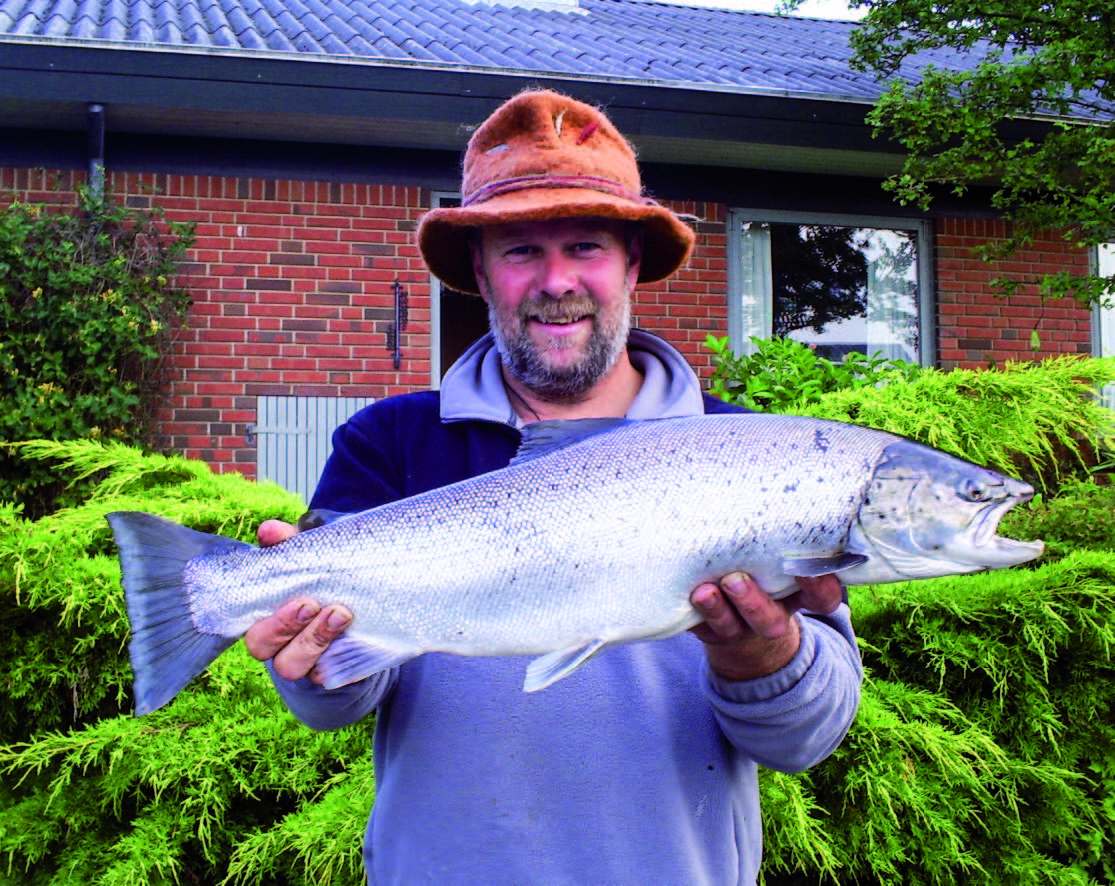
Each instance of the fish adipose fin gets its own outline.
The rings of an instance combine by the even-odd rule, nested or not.
[[[386,648],[355,637],[343,635],[331,643],[325,654],[319,659],[316,668],[321,677],[324,688],[332,690],[366,678],[404,663],[417,656],[418,652]]]
[[[235,540],[199,532],[166,519],[142,512],[116,512],[105,515],[112,528],[119,551],[127,609],[132,631],[129,652],[134,675],[135,711],[138,717],[164,706],[238,638],[198,632],[192,619],[189,592],[185,584],[185,565],[194,557],[217,550],[251,546]]]
[[[525,692],[534,692],[545,688],[569,675],[608,646],[606,640],[594,639],[585,644],[544,654],[532,660],[528,665],[523,688]]]
[[[524,427],[522,441],[511,463],[513,465],[536,459],[573,444],[578,443],[595,435],[626,425],[635,423],[632,419],[613,418],[599,418],[550,420],[533,423]]]
[[[818,557],[785,557],[782,561],[782,568],[784,573],[792,576],[813,577],[842,571],[865,563],[868,559],[866,555],[847,552]]]

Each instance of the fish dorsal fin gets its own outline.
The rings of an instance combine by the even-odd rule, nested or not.
[[[804,557],[784,557],[782,561],[782,569],[785,574],[795,576],[817,576],[834,573],[860,565],[867,561],[868,557],[862,554],[847,552],[842,552],[826,556]]]
[[[517,464],[538,458],[601,433],[636,422],[623,418],[587,418],[581,419],[550,420],[538,422],[524,426],[522,430],[522,442],[511,464]]]

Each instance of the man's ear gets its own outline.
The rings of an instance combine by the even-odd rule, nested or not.
[[[470,233],[468,239],[469,250],[474,274],[480,294],[485,301],[489,301],[489,289],[483,263],[482,244],[483,231],[479,228],[474,228]]]
[[[640,223],[627,232],[626,241],[628,276],[632,286],[637,280],[643,254],[644,239],[643,227]]]

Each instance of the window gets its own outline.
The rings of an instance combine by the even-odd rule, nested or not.
[[[1115,307],[1096,307],[1094,326],[1094,345],[1093,350],[1096,355],[1106,357],[1115,356]],[[1115,276],[1115,243],[1101,244],[1096,250],[1093,262],[1094,272],[1101,276]]]
[[[1110,306],[1097,306],[1094,311],[1093,326],[1093,352],[1096,356],[1107,357],[1115,356],[1115,303]],[[1115,243],[1107,243],[1099,246],[1095,251],[1093,258],[1093,271],[1101,276],[1115,276]],[[1115,409],[1115,385],[1106,385],[1102,391],[1102,399],[1105,406]]]
[[[743,354],[753,349],[749,338],[789,337],[807,344],[823,356],[837,361],[851,351],[917,362],[930,362],[934,349],[931,289],[929,222],[844,216],[822,216],[731,210],[729,217],[729,331],[734,348]]]
[[[431,387],[437,389],[445,373],[469,346],[488,331],[488,316],[485,302],[478,296],[461,293],[444,286],[438,279],[431,274]],[[433,193],[433,207],[458,206],[461,200],[457,194]]]

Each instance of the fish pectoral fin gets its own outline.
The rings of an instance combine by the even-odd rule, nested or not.
[[[375,674],[398,666],[416,657],[417,653],[409,650],[394,649],[378,645],[369,640],[343,635],[333,641],[319,660],[316,667],[322,679],[322,685],[330,690],[362,680]]]
[[[793,576],[807,576],[812,577],[839,572],[865,563],[869,558],[862,554],[847,552],[818,557],[784,557],[782,561],[782,569],[785,574]]]
[[[533,692],[547,687],[572,673],[601,651],[608,645],[606,641],[599,639],[594,639],[584,644],[547,653],[536,658],[528,664],[524,686],[524,692]]]

